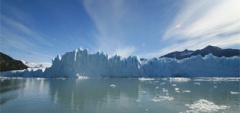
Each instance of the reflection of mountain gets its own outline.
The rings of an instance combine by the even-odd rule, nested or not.
[[[60,103],[68,106],[72,108],[72,110],[76,111],[77,112],[82,112],[88,108],[89,108],[89,105],[94,106],[102,106],[109,101],[114,101],[118,98],[123,95],[127,98],[136,100],[138,95],[138,81],[129,79],[130,80],[122,79],[93,79],[85,80],[67,79],[63,81],[58,79],[54,79],[49,82],[49,92],[53,103]],[[115,84],[117,86],[114,88],[110,87],[111,84]],[[89,111],[94,112],[95,108],[93,108]]]
[[[1,95],[0,104],[3,104],[10,100],[11,100],[17,97],[18,95],[18,93],[14,90],[17,90],[21,88],[22,87],[24,86],[22,86],[23,80],[21,79],[4,79],[6,80],[1,80],[0,85],[0,93]]]

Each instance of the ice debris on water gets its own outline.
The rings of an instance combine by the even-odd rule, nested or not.
[[[239,94],[239,92],[230,91],[230,94],[235,95]]]
[[[175,78],[170,78],[170,82],[187,82],[191,80],[192,79],[186,78],[174,77]]]
[[[137,80],[142,81],[150,81],[155,79],[153,78],[140,78]]]
[[[185,106],[189,107],[189,110],[186,110],[186,113],[203,113],[218,112],[219,110],[223,110],[229,108],[229,106],[221,105],[217,105],[212,102],[209,101],[204,99],[201,99],[197,101],[192,104],[185,104]]]
[[[175,90],[178,94],[180,92],[179,89],[180,88],[175,88]]]
[[[152,99],[150,100],[154,102],[159,102],[167,100],[171,101],[175,98],[168,96],[158,96],[160,97],[155,97]]]
[[[188,90],[183,90],[183,93],[190,93],[192,91]]]
[[[115,84],[111,84],[110,87],[115,88],[117,86]]]
[[[172,84],[173,88],[174,87],[178,86],[176,84]]]
[[[194,82],[195,85],[202,85],[198,82]]]

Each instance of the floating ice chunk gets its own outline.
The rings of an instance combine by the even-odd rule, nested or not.
[[[178,86],[176,84],[172,84],[173,88],[174,87]]]
[[[217,86],[213,86],[213,88],[217,88]]]
[[[163,101],[168,100],[170,101],[174,99],[173,97],[167,96],[158,96],[160,97],[155,97],[152,99],[150,100],[154,102],[159,102]]]
[[[175,90],[178,94],[180,92],[179,89],[180,88],[175,88]]]
[[[77,72],[76,77],[76,78],[80,80],[81,79],[88,79],[90,77],[84,76],[80,76]]]
[[[201,112],[202,113],[202,112],[206,113],[213,112],[218,112],[219,110],[223,110],[229,108],[229,106],[221,105],[217,105],[212,102],[208,102],[210,101],[203,99],[201,99],[197,101],[192,104],[185,104],[185,106],[189,107],[189,110],[186,110],[186,113],[197,113]]]
[[[163,93],[164,92],[166,92],[168,91],[164,88],[162,88]]]
[[[184,90],[183,93],[190,93],[192,91],[188,90]]]
[[[156,89],[160,88],[158,87],[154,88]]]
[[[186,78],[170,78],[170,82],[187,82],[191,80],[192,79]]]
[[[142,93],[146,93],[146,91],[142,91]]]
[[[234,95],[239,94],[239,92],[230,91],[230,94]]]
[[[141,101],[137,99],[137,100],[134,101],[139,102]]]
[[[117,86],[115,84],[111,84],[110,87],[115,88]]]
[[[140,78],[137,80],[142,81],[150,81],[155,79],[153,78]]]
[[[36,80],[43,80],[45,78],[41,78],[37,77]]]
[[[162,82],[161,84],[160,82],[160,85],[164,85],[165,83],[166,82]]]
[[[198,82],[194,82],[195,85],[202,85]]]

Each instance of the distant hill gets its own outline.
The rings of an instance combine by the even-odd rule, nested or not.
[[[0,53],[0,72],[7,71],[16,70],[20,70],[28,68],[28,66],[24,65],[23,62],[19,61],[20,60],[16,60],[5,54],[1,52]]]
[[[161,58],[165,57],[170,58],[175,58],[179,60],[181,59],[188,58],[192,56],[194,56],[199,55],[204,56],[211,53],[212,54],[215,56],[219,57],[223,57],[223,56],[225,57],[240,56],[240,50],[236,49],[222,49],[218,47],[209,45],[209,46],[206,47],[202,49],[194,51],[190,50],[178,51],[172,52],[168,54],[161,56]]]

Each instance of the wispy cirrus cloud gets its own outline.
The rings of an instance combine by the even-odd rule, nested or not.
[[[10,30],[11,28],[12,33],[19,35],[24,34],[24,35],[28,35],[28,39],[39,42],[40,43],[43,45],[51,46],[52,44],[44,38],[38,33],[30,29],[30,28],[16,20],[14,20],[4,15],[1,15],[1,22],[5,25],[2,25],[3,28],[8,29],[10,29],[7,31],[6,29],[6,32],[9,32]]]
[[[49,58],[50,61],[51,56],[46,54],[42,50],[42,46],[50,47],[53,45],[48,41],[47,41],[45,37],[41,36],[41,34],[30,27],[29,27],[28,23],[33,21],[30,17],[19,9],[8,4],[5,4],[4,7],[9,10],[8,11],[9,13],[4,12],[5,10],[1,14],[0,18],[1,24],[1,48],[0,48],[2,52],[9,54],[14,57],[22,58],[22,60],[30,60],[32,61],[37,60],[42,61],[46,61],[46,59],[41,59],[44,58]],[[7,8],[5,7],[8,6]]]
[[[110,54],[111,55],[117,54],[121,56],[125,57],[135,52],[136,48],[134,46],[130,45],[126,45],[125,42],[124,38],[126,38],[126,36],[124,33],[123,20],[126,19],[127,7],[124,5],[126,5],[125,0],[100,0],[102,1],[96,0],[84,0],[84,5],[87,12],[90,16],[94,22],[96,27],[97,32],[95,34],[96,41],[95,42],[97,46],[96,48],[99,49],[103,50],[105,52]]]
[[[188,49],[186,48],[193,49],[200,49],[207,46],[207,45],[211,45],[223,47],[229,47],[233,46],[240,45],[240,30],[239,32],[240,26],[240,16],[239,14],[240,8],[238,5],[240,2],[239,0],[201,0],[197,1],[187,0],[173,22],[169,26],[162,38],[162,42],[171,42],[171,44],[164,48],[158,51],[150,53],[145,55],[146,57],[150,57],[162,55],[172,51],[181,50]],[[237,47],[240,48],[240,46]]]

